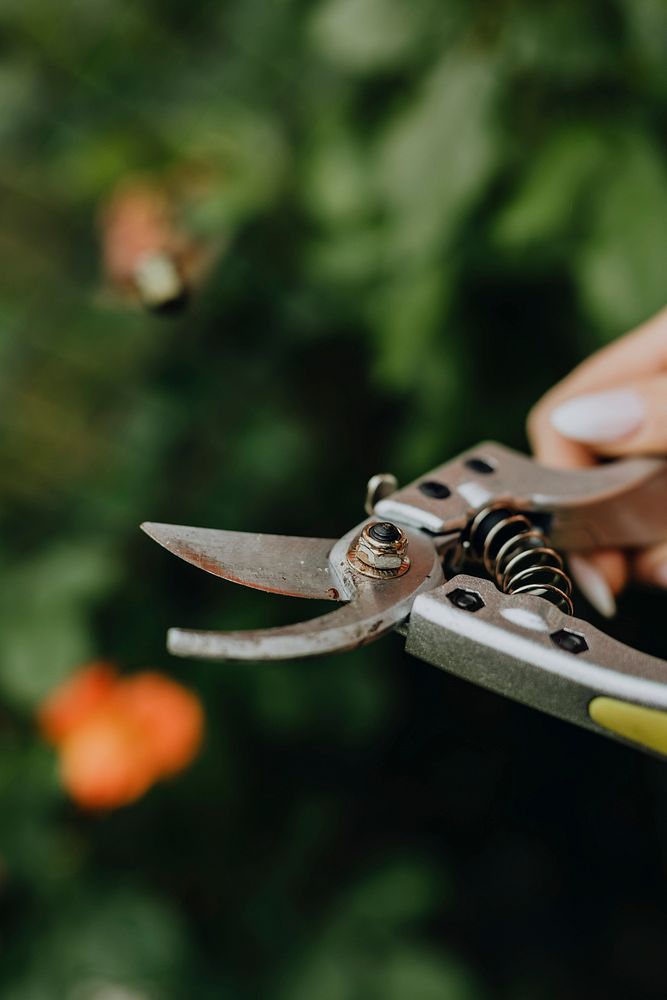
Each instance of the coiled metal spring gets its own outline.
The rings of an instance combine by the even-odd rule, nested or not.
[[[525,515],[505,508],[485,508],[476,515],[470,527],[469,540],[473,552],[482,559],[485,568],[500,590],[508,594],[533,594],[549,601],[568,614],[574,613],[571,597],[572,583],[564,568],[563,559],[549,543],[543,531]]]

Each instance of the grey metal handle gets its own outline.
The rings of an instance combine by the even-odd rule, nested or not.
[[[417,481],[379,501],[374,508],[379,516],[445,535],[461,531],[474,513],[486,506],[502,503],[519,510],[540,512],[548,516],[548,534],[553,545],[571,550],[605,547],[640,547],[667,539],[667,461],[655,458],[641,458],[619,461],[585,470],[558,470],[542,466],[526,456],[493,442],[485,442],[421,477]]]
[[[433,590],[415,598],[407,630],[406,650],[419,659],[525,704],[584,727],[659,753],[667,754],[667,662],[634,650],[602,633],[588,623],[566,615],[540,597],[525,595],[504,596],[490,581],[460,574]]]

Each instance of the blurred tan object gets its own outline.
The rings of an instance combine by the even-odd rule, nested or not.
[[[204,278],[213,255],[178,220],[178,198],[164,185],[149,177],[134,176],[118,184],[100,212],[100,224],[103,264],[106,280],[114,291],[156,312],[172,312],[186,305],[192,291]]]
[[[165,252],[152,252],[139,258],[136,263],[133,276],[135,285],[142,301],[147,306],[153,308],[159,308],[166,303],[172,302],[180,298],[184,292],[184,282],[179,272],[176,262],[172,256]]]

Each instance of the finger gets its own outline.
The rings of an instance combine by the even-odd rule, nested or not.
[[[616,457],[638,454],[667,454],[667,374],[660,374],[651,378],[606,391],[580,395],[557,406],[550,414],[550,425],[565,439],[588,448],[596,455]]]
[[[619,550],[605,549],[586,555],[592,563],[604,576],[608,582],[613,594],[617,595],[626,585],[629,575],[629,567],[626,555]]]
[[[603,617],[612,618],[616,612],[615,595],[621,591],[627,582],[629,571],[627,560],[621,552],[613,550],[603,550],[584,555],[570,554],[568,561],[570,573],[579,590],[595,610]],[[563,468],[583,468],[595,464],[595,459],[590,449],[580,443],[569,440],[561,435],[551,422],[549,408],[549,396],[543,403],[543,408],[538,407],[531,415],[527,426],[534,454],[539,461],[546,465]]]
[[[565,400],[571,398],[566,389],[566,383],[561,383],[544,396],[529,414],[527,422],[527,433],[532,450],[537,460],[546,465],[558,468],[581,468],[595,464],[594,456],[586,445],[562,435],[551,419],[553,412],[559,409]]]
[[[582,594],[603,617],[612,618],[616,612],[615,595],[621,591],[626,583],[629,575],[627,560],[621,552],[614,550],[601,550],[584,556],[577,554],[569,554],[568,565],[572,576]]]
[[[582,443],[563,438],[551,422],[551,414],[561,403],[578,396],[621,387],[667,371],[667,308],[638,329],[591,356],[539,401],[529,415],[527,429],[532,448],[537,458],[545,464],[560,467],[582,467],[593,462],[592,456]]]
[[[547,465],[569,468],[580,468],[595,464],[598,442],[582,439],[578,430],[578,419],[575,411],[575,435],[562,434],[551,415],[569,399],[624,387],[633,382],[642,382],[658,373],[667,371],[667,308],[633,332],[593,355],[550,392],[534,407],[529,416],[527,429],[532,448],[538,460]],[[622,589],[629,575],[629,564],[624,554],[616,550],[570,557],[570,569],[582,593],[601,614],[611,617],[615,608],[614,595]],[[644,423],[644,414],[635,405],[632,433],[637,434]],[[626,426],[633,414],[625,412]],[[603,454],[619,454],[613,449]],[[645,571],[655,573],[655,568]],[[608,422],[605,431],[609,434]]]
[[[528,426],[528,434],[531,447],[537,461],[544,465],[556,468],[583,468],[594,464],[594,459],[589,449],[579,443],[563,437],[551,422],[549,413],[545,412],[536,419],[530,419]]]
[[[633,571],[636,578],[643,582],[662,587],[667,589],[667,542],[636,554],[633,565]]]
[[[557,468],[579,468],[594,465],[594,459],[589,450],[583,444],[564,438],[551,422],[551,412],[558,407],[559,396],[557,387],[541,400],[529,414],[526,427],[531,448],[536,459],[542,464]]]

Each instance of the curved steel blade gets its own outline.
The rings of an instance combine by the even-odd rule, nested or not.
[[[409,615],[410,606],[383,605],[382,601],[357,599],[331,612],[313,619],[290,626],[244,631],[217,632],[213,631],[193,631],[175,628],[168,630],[167,648],[173,655],[218,660],[278,660],[307,657],[356,648],[380,636]]]
[[[337,540],[305,537],[247,533],[149,522],[140,526],[152,538],[169,551],[195,566],[221,578],[253,588],[296,597],[331,600],[347,600],[349,596],[330,565],[329,555]]]
[[[332,565],[338,568],[353,597],[346,606],[308,621],[283,627],[238,632],[195,631],[172,628],[168,634],[168,650],[175,655],[216,660],[278,660],[309,657],[355,648],[378,638],[409,617],[416,594],[438,586],[444,578],[439,558],[431,540],[417,532],[407,532],[410,543],[411,567],[405,575],[392,579],[374,580],[352,571],[345,562],[345,554],[352,539],[360,529],[355,529],[336,544],[331,554]]]

